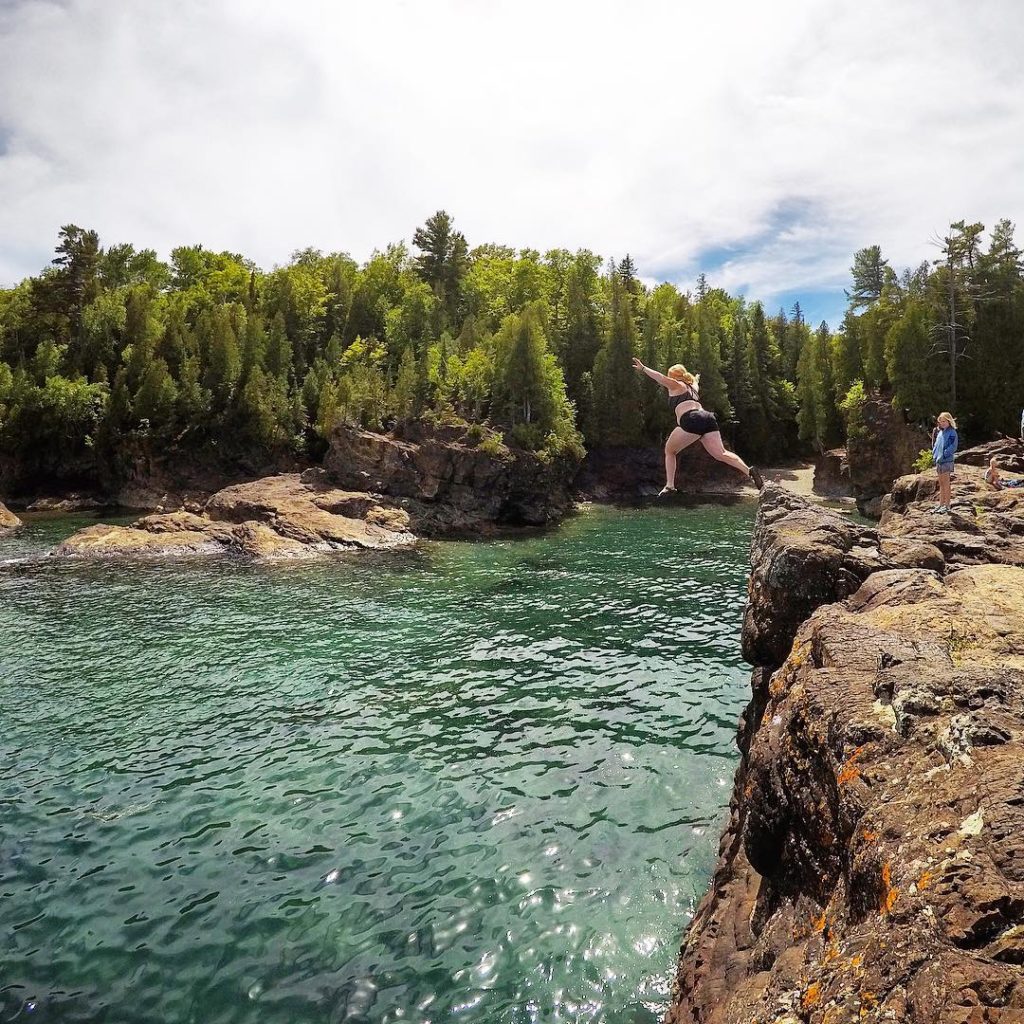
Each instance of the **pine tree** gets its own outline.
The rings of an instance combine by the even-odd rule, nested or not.
[[[431,288],[444,305],[452,321],[457,310],[459,285],[468,270],[468,246],[464,235],[454,230],[452,217],[445,210],[439,210],[414,232],[413,245],[421,251],[414,261],[414,266],[421,277]]]
[[[932,344],[924,306],[920,301],[910,301],[906,306],[900,318],[893,323],[886,335],[885,348],[888,377],[892,384],[894,404],[909,411],[911,418],[918,421],[932,419],[939,405],[948,399],[944,378],[934,372],[934,360],[930,353]]]
[[[147,366],[134,400],[134,415],[140,420],[148,420],[151,432],[162,433],[168,430],[172,423],[177,399],[177,390],[164,359],[155,358]]]
[[[729,401],[726,384],[721,371],[722,355],[722,327],[710,308],[710,303],[705,299],[698,309],[698,325],[696,343],[696,369],[700,374],[700,399],[704,407],[713,411],[724,420],[729,420],[733,414],[733,409]]]
[[[402,356],[393,392],[392,405],[394,413],[399,422],[406,420],[412,415],[416,392],[417,363],[412,346],[407,346]]]
[[[224,305],[215,308],[211,317],[208,360],[206,367],[204,383],[221,407],[225,406],[239,377],[241,369],[241,356],[229,308]]]
[[[887,261],[882,257],[880,246],[874,245],[858,250],[854,256],[854,263],[850,270],[853,281],[853,288],[846,293],[852,309],[856,309],[869,306],[878,301],[881,295],[888,276],[892,273]]]
[[[265,358],[265,368],[273,376],[282,380],[288,380],[292,365],[292,346],[286,332],[284,316],[279,312],[272,318]]]
[[[618,276],[614,274],[611,285],[611,307],[607,337],[595,361],[593,378],[596,416],[601,443],[608,445],[637,445],[642,437],[642,425],[638,378],[631,361],[637,355],[638,343],[636,328],[632,313],[632,299]]]

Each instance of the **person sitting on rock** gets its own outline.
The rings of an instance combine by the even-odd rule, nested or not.
[[[677,426],[670,434],[665,445],[666,484],[658,497],[675,492],[675,478],[678,454],[698,439],[710,456],[749,477],[759,490],[763,485],[762,477],[757,467],[750,467],[737,455],[725,449],[716,416],[702,407],[698,395],[699,375],[691,374],[681,363],[670,367],[665,375],[645,366],[638,358],[633,358],[633,366],[667,390],[669,405],[677,421]]]
[[[996,464],[996,458],[994,455],[990,460],[989,466],[985,473],[985,480],[988,485],[997,491],[1006,488],[1012,488],[1024,486],[1024,479],[1016,478],[1002,478],[1000,470]]]
[[[941,412],[937,418],[932,453],[938,476],[939,490],[939,504],[932,509],[932,513],[946,513],[950,512],[951,496],[951,476],[958,444],[958,437],[955,420],[949,412]]]

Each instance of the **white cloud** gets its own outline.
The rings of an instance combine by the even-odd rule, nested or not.
[[[952,219],[1024,219],[1024,77],[1015,52],[1024,21],[1018,0],[830,3],[808,0],[702,5],[646,0],[628,4],[589,0],[380,0],[364,4],[294,0],[285,6],[234,0],[33,0],[0,7],[0,285],[34,272],[47,262],[60,223],[95,227],[106,242],[128,240],[166,252],[175,244],[194,242],[243,252],[267,267],[307,244],[360,257],[404,236],[439,206],[449,210],[470,239],[541,248],[587,246],[609,257],[631,252],[645,276],[692,280],[705,250],[731,245],[737,251],[711,274],[714,282],[767,298],[787,290],[841,286],[854,249],[878,241],[897,267],[929,257],[928,239]]]

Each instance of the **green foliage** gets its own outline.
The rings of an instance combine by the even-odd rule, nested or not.
[[[642,426],[639,382],[631,361],[638,353],[638,338],[633,313],[632,297],[618,276],[612,274],[611,287],[611,305],[607,337],[595,360],[593,375],[594,413],[598,443],[612,445],[634,445],[640,443]]]
[[[854,254],[849,308],[839,331],[808,327],[799,304],[768,319],[762,306],[730,295],[701,278],[693,295],[666,283],[649,290],[630,256],[602,271],[601,258],[589,251],[517,249],[489,244],[470,249],[449,215],[440,210],[412,235],[413,252],[403,244],[387,246],[361,265],[344,253],[301,249],[284,265],[264,273],[239,254],[181,245],[166,262],[127,243],[103,247],[95,233],[72,224],[61,228],[53,263],[36,276],[0,292],[0,458],[27,471],[75,477],[130,462],[145,452],[216,444],[221,453],[251,460],[256,452],[318,453],[334,424],[344,422],[380,430],[416,418],[500,428],[506,438],[551,458],[589,446],[660,444],[673,422],[662,390],[631,367],[634,355],[659,370],[680,362],[701,376],[701,401],[719,416],[731,444],[745,457],[768,460],[836,442],[860,429],[859,408],[866,390],[880,389],[918,420],[957,403],[965,430],[977,436],[1014,431],[1024,390],[1024,270],[1011,223],[998,222],[987,245],[981,225],[963,221],[951,225],[940,263],[895,275],[876,246]]]
[[[918,473],[922,473],[932,468],[934,464],[933,454],[930,449],[921,449],[913,464],[913,469]]]
[[[931,342],[925,308],[922,302],[912,300],[907,303],[901,316],[890,328],[885,338],[885,352],[888,376],[892,384],[894,405],[907,409],[913,420],[927,420],[946,399],[944,376],[930,357]]]
[[[867,397],[863,381],[858,380],[853,383],[839,404],[839,408],[845,420],[847,437],[859,437],[863,430],[863,423],[862,410]]]
[[[504,442],[504,437],[501,431],[496,431],[490,433],[479,442],[478,447],[482,452],[497,458],[509,458],[511,454]]]

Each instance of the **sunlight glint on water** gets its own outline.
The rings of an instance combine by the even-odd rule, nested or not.
[[[67,519],[38,521],[0,547],[0,1020],[216,1022],[654,1022],[663,1010],[681,932],[709,877],[735,760],[733,730],[748,689],[738,646],[752,506],[627,511],[591,509],[553,533],[524,540],[428,545],[420,552],[264,568],[228,563],[96,566],[34,558],[79,524]]]

